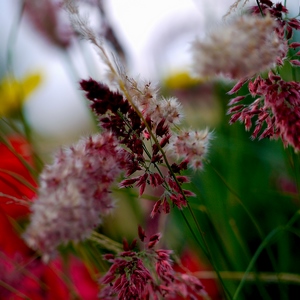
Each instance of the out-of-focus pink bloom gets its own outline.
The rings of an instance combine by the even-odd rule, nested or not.
[[[66,22],[67,17],[65,12],[63,11],[62,4],[57,1],[53,0],[45,0],[41,1],[37,0],[25,0],[25,11],[36,28],[45,38],[53,44],[62,48],[66,48],[70,45],[72,32],[71,27],[69,22]]]
[[[86,238],[90,235],[92,230],[100,224],[103,216],[110,212],[114,205],[109,189],[111,185],[120,173],[124,159],[123,153],[119,147],[117,141],[111,133],[108,132],[104,134],[99,134],[80,141],[73,146],[57,153],[53,164],[45,168],[40,176],[40,185],[38,193],[38,197],[32,206],[32,213],[29,226],[28,226],[24,235],[25,240],[33,249],[41,251],[45,260],[48,260],[55,252],[56,247],[61,244],[65,244],[72,241],[77,242]]]
[[[239,79],[251,77],[268,69],[276,65],[277,61],[282,61],[286,55],[288,48],[285,40],[278,35],[275,31],[277,27],[277,22],[268,15],[263,18],[259,16],[251,16],[244,15],[224,24],[221,28],[211,32],[203,41],[195,41],[192,48],[194,59],[193,67],[196,74],[202,77],[221,75],[225,75],[233,79]]]

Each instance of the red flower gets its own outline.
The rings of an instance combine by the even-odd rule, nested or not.
[[[26,298],[33,300],[47,300],[72,299],[71,295],[77,295],[78,299],[92,300],[97,299],[98,289],[97,281],[93,280],[86,267],[81,261],[72,256],[67,267],[63,264],[62,259],[59,258],[46,265],[38,258],[34,258],[34,253],[25,243],[21,238],[17,223],[14,219],[27,216],[29,213],[29,206],[25,206],[18,203],[11,203],[11,199],[4,197],[0,197],[0,283],[0,299],[17,300]],[[5,144],[0,144],[0,192],[8,196],[24,200],[31,200],[36,194],[24,184],[26,181],[35,186],[36,185],[27,168],[18,157],[19,154],[27,162],[32,165],[32,159],[30,147],[26,140],[19,136],[13,136],[9,140],[15,152],[12,152]],[[67,283],[64,276],[67,276],[71,283]],[[21,176],[23,183],[16,179]]]
[[[59,258],[47,265],[43,264],[40,260],[29,261],[26,263],[20,259],[8,260],[0,259],[2,270],[0,273],[0,278],[10,289],[5,289],[5,287],[0,287],[0,299],[19,300],[23,300],[25,295],[28,299],[35,300],[44,300],[75,299],[95,300],[97,299],[98,291],[98,286],[97,282],[93,280],[84,264],[76,258],[72,257],[67,267],[63,264],[62,259]],[[67,281],[64,277],[67,276]]]
[[[195,273],[194,275],[196,276],[196,272],[207,271],[211,269],[200,260],[198,255],[194,252],[189,250],[185,250],[182,254],[180,258],[181,263],[183,267],[176,265],[174,265],[173,269],[178,272],[184,273],[189,272],[191,272],[191,274]],[[222,299],[222,296],[219,291],[217,283],[215,279],[206,279],[200,278],[202,284],[204,289],[211,300],[218,300]],[[199,295],[197,299],[205,299],[200,296]],[[183,299],[184,298],[177,297],[176,300]]]
[[[71,259],[70,270],[71,278],[78,293],[82,299],[87,300],[91,300],[98,299],[99,287],[99,286],[95,279],[94,281],[86,266],[78,259],[74,257]]]
[[[62,261],[59,257],[46,266],[39,258],[33,259],[33,252],[26,245],[13,227],[10,221],[3,211],[0,210],[0,226],[1,230],[0,241],[0,281],[4,282],[7,287],[0,285],[0,299],[17,300],[24,299],[24,295],[32,300],[46,300],[71,299],[71,294],[77,294],[78,299],[92,300],[97,299],[98,289],[98,284],[90,275],[85,265],[79,260],[74,257],[71,258],[67,267],[64,266]],[[67,276],[70,284],[65,281],[64,276]]]
[[[32,151],[27,141],[22,136],[13,136],[8,139],[11,145],[14,150],[12,151],[4,144],[0,142],[0,192],[3,194],[14,197],[21,200],[30,200],[34,197],[35,193],[23,183],[26,182],[33,186],[37,186],[35,182],[27,168],[18,156],[19,154],[28,164],[33,165],[32,156]],[[13,218],[17,218],[25,216],[29,214],[29,207],[16,202],[6,197],[0,195],[0,208],[9,216]],[[21,178],[22,182],[16,178]]]
[[[3,253],[7,256],[11,258],[15,257],[16,255],[29,256],[32,252],[27,246],[23,240],[19,237],[18,233],[14,228],[8,217],[4,212],[4,211],[0,209],[0,254]]]

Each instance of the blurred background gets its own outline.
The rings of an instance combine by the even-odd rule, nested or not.
[[[1,47],[0,56],[1,78],[11,71],[18,80],[24,78],[29,74],[38,73],[41,77],[38,87],[27,97],[24,108],[28,121],[37,134],[52,137],[56,140],[62,140],[75,137],[88,132],[93,128],[90,117],[78,88],[78,79],[90,76],[98,78],[105,76],[105,72],[93,47],[87,43],[73,40],[65,48],[58,44],[48,36],[41,19],[47,8],[34,4],[39,1],[27,1],[32,7],[28,9],[21,15],[22,1],[14,0],[0,2]],[[218,23],[227,11],[231,1],[227,0],[212,1],[179,1],[167,1],[108,0],[101,1],[105,11],[105,16],[126,56],[126,66],[131,75],[158,82],[177,73],[188,72],[191,64],[189,49],[191,41],[197,36],[204,36],[206,30]],[[96,1],[80,1],[97,32],[101,33],[103,24],[103,17],[100,12],[94,9]],[[68,25],[67,16],[62,14],[56,20],[49,18],[49,21],[58,22],[49,26],[59,26]]]

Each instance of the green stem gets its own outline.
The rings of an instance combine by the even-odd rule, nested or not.
[[[233,231],[240,245],[244,252],[244,254],[247,259],[247,261],[250,261],[251,260],[251,256],[249,251],[246,246],[239,233],[238,230],[233,222],[235,223],[235,221],[231,220],[230,224]],[[260,292],[263,299],[268,300],[266,299],[271,300],[271,298],[267,292],[264,286],[263,286],[261,278],[260,278],[258,273],[255,268],[252,276],[253,280],[257,286]],[[239,273],[243,274],[242,272]],[[241,275],[240,280],[242,277]],[[278,277],[277,280],[278,282]]]
[[[242,207],[252,222],[256,229],[258,233],[261,240],[262,240],[266,237],[265,236],[260,227],[252,214],[245,204],[243,203],[241,199],[238,195],[229,185],[220,173],[213,167],[211,163],[208,162],[208,163],[214,171],[224,184],[230,192],[234,195],[236,199]],[[276,265],[276,261],[270,249],[268,248],[266,249],[270,258],[272,265],[275,271],[277,269]]]
[[[108,250],[110,250],[116,253],[119,253],[123,251],[123,248],[121,244],[116,242],[112,240],[106,236],[102,234],[95,232],[93,232],[91,237],[88,239],[95,242],[104,248]]]
[[[23,299],[29,300],[31,299],[24,294],[20,292],[16,289],[5,282],[1,280],[0,281],[0,286],[5,289],[9,291],[13,294]]]
[[[19,10],[15,20],[14,20],[9,33],[7,45],[6,56],[6,68],[8,73],[12,73],[13,68],[12,63],[13,65],[13,52],[15,41],[16,41],[19,27],[22,17],[24,10],[25,4],[25,0],[21,1],[20,10]]]
[[[29,124],[25,116],[23,110],[23,106],[20,111],[20,112],[19,116],[23,126],[24,132],[26,139],[30,145],[31,143],[32,145],[32,132]]]
[[[261,6],[259,2],[259,0],[256,0],[258,6],[261,14],[264,18],[264,14],[262,10]]]
[[[226,181],[225,179],[216,169],[210,162],[207,162],[208,164],[213,170],[221,180],[229,191],[233,194],[239,203],[243,208],[249,217],[256,229],[260,236],[261,237],[263,238],[264,235],[259,226],[257,222],[249,210],[242,201],[238,195],[229,185]]]
[[[293,151],[295,150],[290,147],[289,146],[288,158],[291,169],[292,169],[296,184],[297,194],[298,201],[300,201],[300,169],[299,156]]]
[[[70,52],[67,50],[62,52],[65,58],[66,63],[66,70],[69,76],[68,76],[70,81],[72,85],[76,84],[76,89],[78,89],[78,85],[77,87],[80,77],[80,76],[74,64],[70,55]],[[96,130],[98,127],[98,120],[96,120],[95,116],[91,110],[87,108],[86,101],[85,102],[83,98],[82,100],[83,100],[88,113],[93,123],[93,130]]]
[[[221,277],[222,275],[223,280],[238,281],[242,280],[244,277],[245,281],[247,281],[254,282],[257,278],[261,281],[266,283],[267,284],[274,283],[278,283],[278,278],[277,274],[265,272],[260,273],[254,272],[248,272],[247,276],[245,278],[245,274],[246,273],[242,272],[220,271]],[[279,273],[280,281],[281,281],[288,284],[295,284],[300,286],[300,275],[298,274],[286,273]],[[201,271],[192,273],[195,276],[200,279],[217,279],[217,276],[215,272],[211,271]]]
[[[28,188],[35,193],[37,192],[37,189],[31,184],[22,176],[14,172],[10,171],[0,168],[0,173],[3,173],[8,175],[15,179],[22,184]]]
[[[180,210],[181,213],[183,218],[186,223],[186,224],[188,227],[194,238],[200,246],[201,249],[207,258],[209,257],[208,253],[206,251],[204,246],[198,238],[194,232],[187,218],[182,210]]]
[[[206,256],[212,265],[218,277],[218,278],[224,289],[224,295],[226,299],[228,295],[230,299],[231,297],[229,292],[226,288],[222,278],[214,260],[208,245],[205,238],[203,231],[202,231],[199,223],[197,220],[193,211],[188,202],[187,206],[190,213],[196,225],[197,229],[201,236],[203,242],[205,246],[206,251],[204,252]]]
[[[101,272],[106,272],[108,268],[107,264],[103,261],[102,254],[103,254],[97,247],[98,243],[87,241],[88,242],[78,244],[76,247],[76,250],[79,256],[83,261],[88,269],[91,276],[96,279],[97,277],[97,273],[95,269]]]
[[[243,287],[247,277],[251,270],[253,268],[256,261],[261,253],[269,244],[274,238],[279,233],[284,230],[288,230],[299,217],[300,215],[300,210],[298,210],[285,226],[280,226],[271,231],[262,242],[259,246],[252,258],[246,270],[242,279],[239,284],[233,297],[233,300],[236,300]],[[277,274],[278,283],[281,279],[281,278],[277,272],[276,276]]]
[[[249,273],[254,266],[256,262],[256,261],[261,253],[278,232],[282,230],[278,228],[275,228],[274,230],[270,232],[268,236],[265,238],[256,251],[251,260],[246,270],[242,279],[239,284],[233,297],[233,300],[236,300],[247,278]],[[278,272],[277,275],[278,280],[279,280],[278,276]]]
[[[9,150],[10,151],[16,156],[33,177],[35,179],[37,179],[39,175],[37,171],[23,158],[23,156],[16,151],[9,140],[5,135],[0,132],[0,142],[4,144]]]

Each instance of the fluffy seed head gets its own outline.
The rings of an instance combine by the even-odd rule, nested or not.
[[[287,46],[283,39],[279,38],[275,31],[277,24],[275,20],[268,15],[264,18],[256,16],[246,16],[246,15],[235,19],[210,33],[203,41],[198,40],[193,43],[192,50],[194,61],[193,68],[197,75],[203,77],[220,75],[221,74],[229,77],[233,79],[239,79],[255,75],[272,67],[286,56],[287,50]]]
[[[40,187],[37,199],[32,206],[32,213],[30,223],[24,235],[25,240],[34,250],[40,250],[43,254],[43,259],[48,260],[50,256],[54,253],[57,246],[71,241],[78,242],[88,237],[93,229],[101,223],[101,217],[109,212],[113,207],[113,202],[109,194],[109,187],[120,172],[121,153],[115,138],[109,132],[101,135],[96,135],[87,139],[79,141],[76,145],[57,153],[53,164],[45,168],[42,173],[40,179]]]
[[[165,120],[165,123],[169,125],[176,124],[180,124],[181,120],[182,120],[183,114],[181,111],[181,106],[177,99],[173,97],[168,99],[164,98],[158,100],[154,98],[151,98],[148,104],[145,108],[144,113],[147,118],[148,115],[155,124],[160,122],[161,120]]]
[[[177,135],[173,135],[170,142],[168,149],[170,151],[171,155],[175,155],[179,158],[183,158],[192,168],[197,169],[201,168],[203,159],[208,151],[209,143],[213,135],[207,129],[199,131],[184,131]]]
[[[170,125],[175,124],[173,125],[180,124],[183,117],[181,106],[177,99],[173,97],[169,98],[158,97],[158,89],[149,82],[145,84],[126,77],[124,80],[132,100],[137,107],[142,113],[145,118],[150,118],[154,124],[158,124],[161,120],[165,120],[165,124]]]

